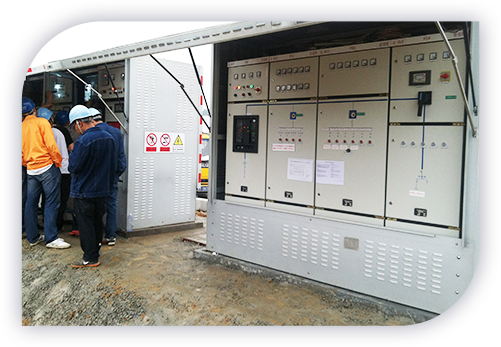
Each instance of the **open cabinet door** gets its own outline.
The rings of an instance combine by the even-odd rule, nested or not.
[[[130,59],[126,61],[126,94],[125,103],[129,120],[126,141],[128,168],[119,197],[119,204],[122,204],[119,228],[130,231],[130,222],[134,230],[180,223],[193,222],[195,218],[196,184],[198,176],[199,153],[199,116],[177,82],[150,56]],[[159,60],[184,86],[194,103],[202,98],[193,65],[164,60]]]

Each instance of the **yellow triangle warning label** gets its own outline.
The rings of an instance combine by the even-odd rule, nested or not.
[[[174,145],[183,145],[183,144],[179,135],[178,135],[175,141]]]

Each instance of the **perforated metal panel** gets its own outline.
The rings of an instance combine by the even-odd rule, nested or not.
[[[410,234],[394,228],[377,227],[325,219],[315,216],[306,216],[214,200],[209,208],[208,239],[208,250],[310,279],[434,312],[441,313],[455,303],[466,289],[473,273],[474,251],[473,247],[461,247],[457,239],[438,235]],[[255,238],[251,249],[250,234]]]
[[[263,245],[264,231],[264,220],[246,215],[232,214],[221,213],[219,224],[219,241],[235,245],[241,248],[249,248],[258,251],[263,251],[264,243]]]
[[[199,116],[175,80],[171,77],[150,57],[130,59],[126,65],[129,77],[125,103],[128,107],[129,131],[126,138],[128,161],[128,168],[120,198],[126,201],[126,212],[119,218],[119,228],[126,230],[127,217],[132,214],[133,222],[133,230],[158,226],[195,221],[195,208],[199,137],[198,130]],[[145,153],[145,132],[156,132],[184,133],[184,152]],[[196,104],[200,99],[200,90],[192,66],[171,61],[159,60],[178,80],[182,81],[185,89]]]

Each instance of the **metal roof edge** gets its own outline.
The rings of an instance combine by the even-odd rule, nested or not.
[[[185,32],[122,46],[112,48],[57,61],[44,65],[44,69],[36,68],[29,68],[27,75],[37,74],[43,71],[56,71],[84,67],[104,63],[108,63],[146,55],[160,53],[207,44],[211,44],[240,39],[248,37],[266,34],[271,32],[288,30],[294,28],[316,24],[321,22],[293,21],[256,21],[252,22],[238,22]]]

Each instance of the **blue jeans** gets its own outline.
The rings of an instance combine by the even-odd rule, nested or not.
[[[113,191],[107,199],[106,206],[107,204],[107,212],[105,230],[105,238],[116,238],[117,222],[117,206],[118,188],[118,184],[114,183],[113,187]]]
[[[44,227],[45,239],[46,245],[58,238],[58,230],[56,225],[56,221],[60,202],[60,184],[61,176],[60,169],[53,164],[50,169],[39,175],[28,175],[27,184],[27,198],[25,208],[25,225],[27,238],[30,243],[35,243],[40,236],[37,226],[37,215],[38,205],[42,191],[44,191],[46,198],[44,213]]]
[[[23,234],[26,230],[25,229],[25,216],[24,218],[25,212],[25,206],[27,198],[27,168],[24,166],[22,166],[22,230]]]

